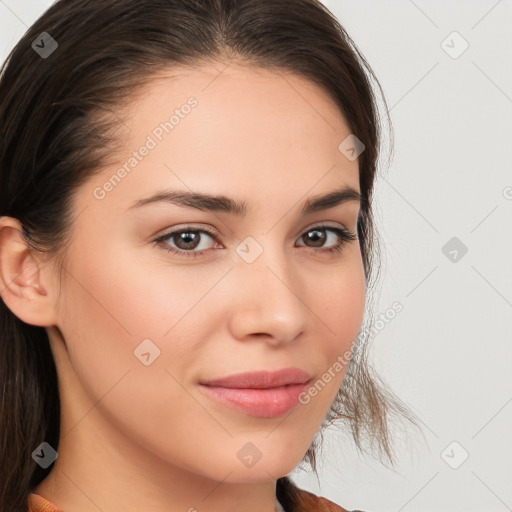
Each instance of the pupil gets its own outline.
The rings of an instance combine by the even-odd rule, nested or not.
[[[185,249],[193,249],[198,246],[197,245],[197,241],[199,238],[198,234],[196,232],[195,234],[190,232],[183,232],[185,233],[180,233],[178,236],[178,242],[177,244],[180,248]],[[180,243],[184,243],[185,247],[180,247]]]
[[[326,236],[324,232],[320,230],[313,230],[309,232],[309,234],[313,234],[313,236],[308,236],[309,240],[316,244],[315,246],[320,246],[324,245],[325,241],[325,236]]]

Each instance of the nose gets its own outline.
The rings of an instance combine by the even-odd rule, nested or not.
[[[229,328],[233,336],[239,340],[246,340],[250,338],[263,338],[269,343],[276,346],[291,343],[305,331],[310,312],[306,304],[306,300],[300,288],[300,277],[289,261],[285,261],[285,256],[274,251],[272,254],[267,248],[254,262],[248,263],[242,259],[237,262],[232,272],[232,277],[235,281],[235,289],[229,315]]]

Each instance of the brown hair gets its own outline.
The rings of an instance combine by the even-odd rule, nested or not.
[[[73,192],[104,165],[116,144],[114,134],[121,105],[160,72],[177,65],[199,65],[204,62],[234,59],[276,71],[288,71],[312,81],[328,93],[340,109],[352,131],[366,146],[359,158],[359,175],[362,200],[358,231],[368,290],[374,285],[378,260],[378,247],[372,214],[372,194],[380,146],[380,121],[371,80],[381,88],[371,68],[337,19],[318,0],[103,0],[59,0],[32,25],[7,57],[0,75],[0,215],[18,218],[30,248],[60,258],[65,255],[73,226],[72,209]],[[0,510],[26,511],[28,494],[49,474],[35,463],[30,454],[44,440],[57,449],[59,437],[60,407],[56,369],[45,328],[22,323],[0,300],[0,428],[2,435],[0,450]],[[357,341],[343,384],[322,427],[339,418],[348,427],[359,450],[376,447],[392,461],[388,420],[391,415],[406,418],[416,425],[413,413],[391,393],[367,363],[368,345],[361,336]],[[45,31],[59,44],[53,53],[43,58],[32,45]],[[316,471],[316,439],[303,458]]]

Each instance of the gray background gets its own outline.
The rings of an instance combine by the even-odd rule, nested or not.
[[[359,46],[379,78],[391,111],[395,137],[394,159],[387,165],[385,150],[376,189],[376,214],[383,245],[383,268],[375,319],[397,300],[404,308],[372,339],[373,361],[380,374],[423,420],[424,440],[419,434],[399,435],[400,462],[393,471],[368,457],[359,456],[350,439],[337,430],[328,431],[320,457],[319,482],[312,474],[297,468],[291,475],[299,485],[351,509],[380,512],[422,511],[499,512],[512,509],[512,349],[510,328],[512,312],[512,1],[378,0],[324,0]],[[34,20],[53,2],[42,0],[0,0],[0,55],[2,59]]]

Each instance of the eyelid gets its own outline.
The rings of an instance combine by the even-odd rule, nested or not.
[[[194,224],[185,224],[181,226],[179,225],[160,235],[155,236],[157,240],[170,237],[170,236],[181,232],[192,231],[199,231],[197,232],[205,231],[214,238],[221,237],[220,233],[213,227],[206,225],[195,226]],[[323,222],[319,222],[313,223],[305,228],[301,229],[298,234],[299,238],[303,234],[315,228],[326,229],[330,228],[337,229],[341,229],[345,231],[349,234],[357,235],[357,227],[355,231],[342,224],[336,225],[328,224],[329,220]]]
[[[164,241],[180,233],[187,232],[197,232],[203,234],[205,233],[211,237],[215,243],[220,243],[218,231],[211,227],[203,225],[200,227],[189,224],[184,225],[175,227],[161,235],[160,235],[153,239],[153,243],[158,246],[160,244],[168,246],[168,248],[163,249],[168,252],[173,252],[182,253],[185,255],[190,256],[202,254],[202,251],[193,250],[189,251],[184,251],[179,249],[175,249],[172,245]],[[207,249],[204,251],[208,251],[211,249]]]
[[[305,245],[299,244],[299,247],[304,247],[305,250],[315,256],[326,255],[332,255],[336,253],[341,253],[346,244],[358,240],[358,232],[345,227],[344,225],[341,226],[331,225],[324,222],[319,222],[301,230],[301,235],[296,239],[301,241],[301,236],[308,232],[316,229],[320,230],[329,231],[337,236],[338,242],[333,246],[325,248],[312,248]],[[175,227],[170,231],[156,238],[153,242],[156,246],[164,245],[168,246],[159,248],[180,257],[191,258],[203,257],[205,253],[212,249],[200,250],[193,250],[189,251],[176,249],[170,244],[164,241],[180,233],[187,232],[196,232],[209,235],[216,243],[219,243],[217,232],[210,227],[206,228],[200,228],[190,225],[186,225],[181,227]]]
[[[327,223],[330,221],[318,221],[320,222],[315,222],[308,226],[299,233],[299,236],[305,232],[309,231],[315,228],[327,228],[342,229],[346,231],[351,231],[347,226],[341,223],[335,224],[331,224]]]
[[[221,236],[219,232],[214,228],[210,226],[202,224],[197,226],[193,224],[185,224],[181,225],[175,226],[162,234],[155,237],[159,239],[167,237],[177,233],[189,231],[205,231],[213,237],[217,237]]]

